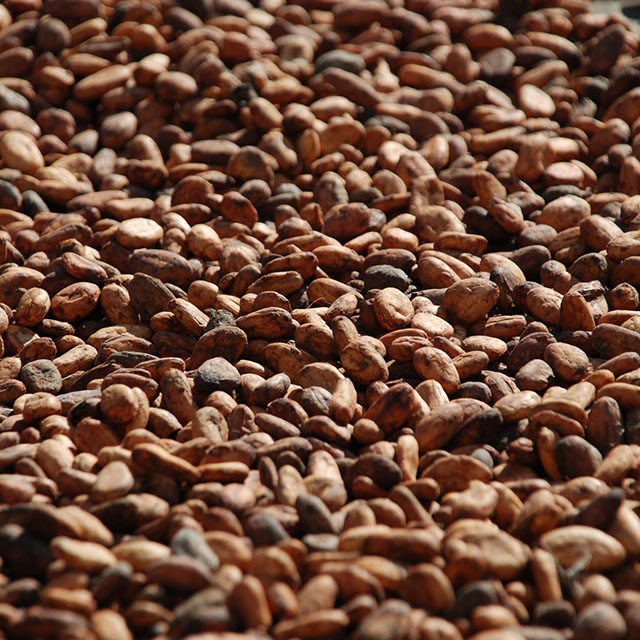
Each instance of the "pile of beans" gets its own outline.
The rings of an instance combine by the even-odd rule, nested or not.
[[[640,36],[623,18],[592,14],[583,0],[3,0],[0,17],[0,637],[10,640],[232,640],[240,638],[394,640],[630,640],[640,637],[640,134]]]

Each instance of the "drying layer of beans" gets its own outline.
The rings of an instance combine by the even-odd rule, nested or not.
[[[10,640],[289,640],[633,640],[640,637],[640,110],[640,35],[621,18],[592,14],[585,0],[255,0],[3,0],[0,10],[0,637]]]

